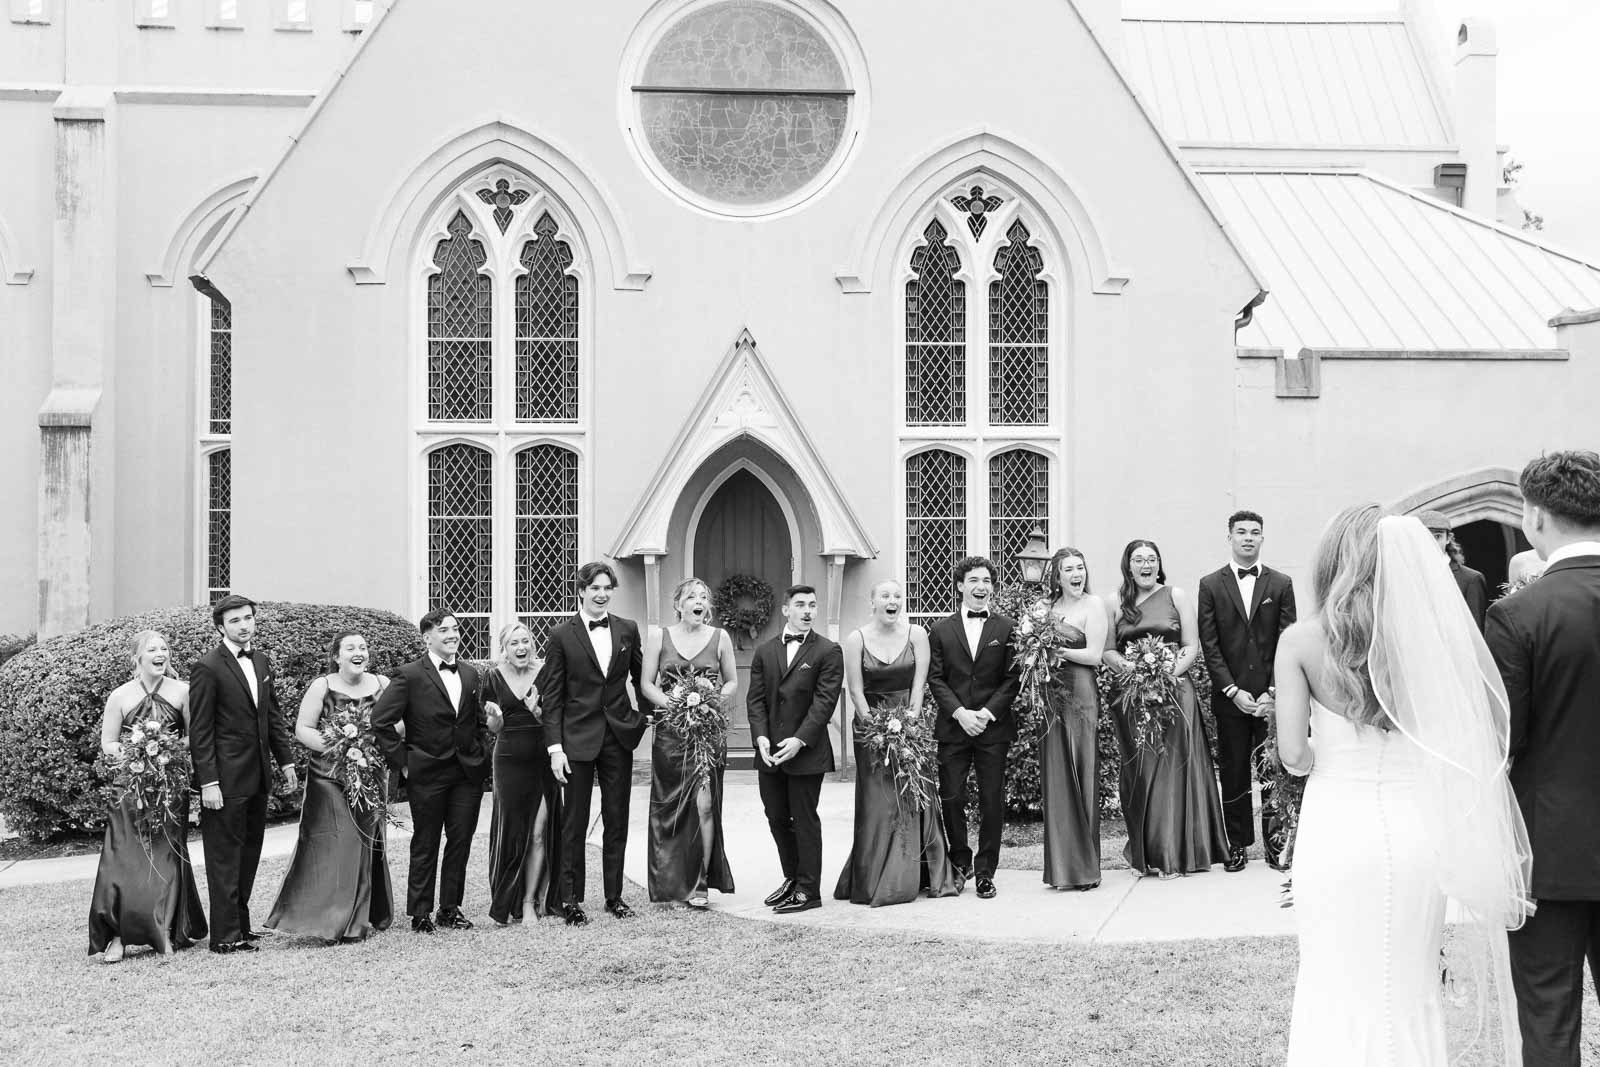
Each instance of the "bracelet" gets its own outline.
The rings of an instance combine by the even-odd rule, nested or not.
[[[1239,691],[1239,687],[1236,685],[1231,685],[1227,688],[1223,690],[1223,695],[1231,700]]]

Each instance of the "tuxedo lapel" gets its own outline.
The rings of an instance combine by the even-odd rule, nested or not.
[[[1217,572],[1218,579],[1239,618],[1248,624],[1252,614],[1246,611],[1246,607],[1241,596],[1236,578],[1236,573],[1231,564]],[[1258,577],[1256,585],[1258,592],[1262,584],[1262,579]]]
[[[220,645],[219,654],[224,660],[230,673],[249,704],[256,706],[259,701],[251,699],[251,690],[247,678],[239,664],[236,655],[225,645]],[[258,669],[258,690],[259,688],[260,673]],[[254,666],[254,658],[252,654],[252,663]]]
[[[572,638],[582,649],[588,660],[603,680],[608,673],[609,665],[601,665],[595,652],[593,644],[588,635],[586,622],[581,614],[577,614],[570,619],[568,624]],[[615,640],[612,647],[615,652]]]
[[[947,618],[959,661],[965,664],[969,674],[973,664],[974,658],[967,642],[965,626],[963,617],[959,610]],[[983,628],[985,633],[988,628],[988,621]],[[982,639],[980,635],[980,648]]]
[[[802,641],[799,649],[791,662],[783,669],[781,677],[786,679],[791,672],[800,667],[802,663],[807,661],[816,642],[812,636],[808,635],[806,640]],[[782,650],[787,660],[787,647]]]
[[[1256,618],[1261,604],[1264,598],[1269,582],[1269,576],[1273,573],[1263,566],[1260,573],[1255,582],[1248,620],[1253,623]],[[1237,589],[1237,583],[1234,584]]]
[[[443,681],[441,673],[435,665],[431,655],[424,655],[423,660],[423,670],[430,678],[439,691],[447,706],[451,706],[451,700],[448,689]]]

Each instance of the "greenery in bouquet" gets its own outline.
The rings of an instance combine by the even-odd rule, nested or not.
[[[1182,711],[1178,696],[1180,681],[1175,672],[1178,650],[1171,644],[1152,634],[1127,644],[1122,652],[1127,667],[1102,672],[1101,680],[1108,703],[1113,704],[1129,724],[1135,746],[1140,752],[1147,749],[1158,756],[1164,751],[1166,732]]]
[[[668,698],[669,704],[655,713],[655,725],[673,733],[683,740],[685,762],[699,782],[709,784],[725,757],[728,717],[724,704],[720,672],[712,669],[679,667],[664,670],[661,687]]]
[[[343,706],[323,718],[320,732],[331,771],[342,787],[352,810],[358,812],[384,811],[388,819],[386,796],[387,768],[385,760],[374,739],[370,717],[370,707]]]
[[[136,820],[147,849],[157,834],[186,833],[184,806],[189,794],[192,767],[187,744],[177,730],[153,718],[134,722],[122,733],[120,750],[117,755],[104,758],[104,770],[110,779],[109,798],[115,802],[131,799],[136,812]]]
[[[1288,868],[1292,863],[1299,819],[1307,781],[1306,776],[1290,774],[1279,757],[1276,714],[1267,717],[1267,737],[1254,754],[1256,774],[1262,785],[1262,803],[1264,822],[1274,827],[1272,845],[1276,846],[1283,865]],[[1284,881],[1282,907],[1292,907],[1292,874]]]
[[[1055,676],[1066,664],[1067,637],[1045,599],[1017,604],[1016,626],[1013,632],[1014,663],[1019,672],[1019,689],[1013,711],[1024,730],[1019,730],[1019,737],[1026,736],[1031,743],[1056,726],[1059,720],[1062,703],[1052,682]]]
[[[858,742],[865,751],[869,768],[884,770],[895,785],[898,798],[909,802],[915,811],[924,811],[939,800],[937,749],[934,733],[936,715],[931,705],[912,705],[907,699],[899,699],[856,714],[853,728]]]

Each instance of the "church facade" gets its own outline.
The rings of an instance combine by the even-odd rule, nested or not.
[[[570,574],[587,558],[614,559],[623,580],[616,611],[660,623],[683,576],[814,583],[834,633],[860,622],[871,582],[903,578],[914,614],[948,611],[952,560],[987,553],[1009,573],[1032,528],[1087,553],[1096,590],[1112,592],[1121,545],[1138,535],[1161,543],[1170,580],[1186,587],[1221,561],[1225,516],[1239,506],[1266,514],[1269,562],[1303,578],[1318,528],[1338,507],[1364,499],[1451,515],[1480,570],[1516,551],[1516,469],[1540,449],[1595,445],[1594,422],[1573,399],[1600,392],[1600,265],[1520,231],[1495,138],[1493,28],[1469,20],[1443,56],[1415,10],[1342,22],[1125,14],[1117,0],[1016,0],[990,12],[965,3],[796,0],[627,0],[595,5],[308,0],[12,0],[0,33],[0,276],[4,523],[0,536],[0,630],[66,631],[98,618],[221,595],[373,605],[413,616],[438,603],[460,612],[470,655],[487,656],[497,627],[520,618],[541,633],[572,608]]]

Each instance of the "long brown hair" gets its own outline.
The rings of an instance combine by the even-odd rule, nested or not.
[[[1136,604],[1138,588],[1133,578],[1131,564],[1131,556],[1138,548],[1147,547],[1154,551],[1158,558],[1157,583],[1164,586],[1167,580],[1164,570],[1164,557],[1155,542],[1147,539],[1136,539],[1129,542],[1123,550],[1120,565],[1122,581],[1119,591],[1121,621],[1131,625],[1136,624],[1142,618],[1142,612]]]
[[[1065,592],[1060,576],[1060,564],[1064,559],[1075,557],[1083,560],[1085,572],[1083,593],[1086,597],[1091,592],[1087,559],[1083,552],[1069,546],[1058,549],[1053,555],[1048,564],[1048,575],[1049,603],[1053,604],[1064,598]]]
[[[1374,603],[1378,553],[1377,531],[1383,512],[1375,503],[1350,507],[1333,517],[1318,543],[1313,562],[1313,590],[1319,604],[1318,613],[1326,639],[1326,682],[1338,714],[1354,722],[1389,729],[1393,726],[1375,696],[1368,665],[1374,625]]]

